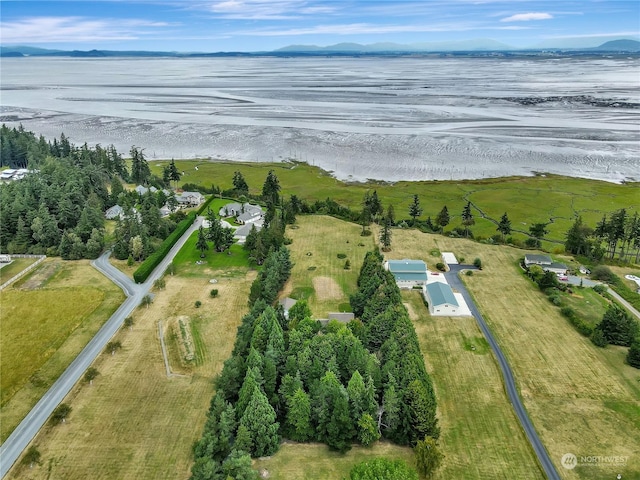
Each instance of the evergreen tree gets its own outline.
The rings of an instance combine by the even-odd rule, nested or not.
[[[463,210],[462,215],[462,223],[465,228],[465,237],[469,238],[468,237],[469,231],[469,227],[475,224],[475,221],[472,214],[471,209],[470,201],[468,201]]]
[[[311,409],[309,397],[302,388],[298,388],[290,398],[287,403],[287,408],[286,421],[285,425],[287,434],[293,441],[304,442],[312,439],[314,432],[311,423]]]
[[[497,231],[501,232],[502,237],[502,241],[504,244],[505,240],[505,236],[510,234],[511,232],[511,222],[508,217],[506,211],[502,216],[500,221],[498,224]]]
[[[243,195],[247,196],[249,192],[249,188],[247,183],[244,177],[241,172],[235,171],[233,175],[233,185],[236,192],[237,196]]]
[[[380,232],[380,239],[379,237],[380,242],[383,246],[382,250],[386,252],[390,251],[392,233],[388,222],[385,220],[382,228]]]
[[[147,184],[151,176],[150,170],[147,162],[141,149],[135,147],[131,147],[130,154],[132,159],[131,170],[131,179],[134,183],[141,184]]]
[[[640,369],[640,338],[636,338],[631,344],[626,358],[627,363],[633,367]]]
[[[409,208],[409,214],[412,219],[412,225],[415,225],[417,217],[421,216],[423,211],[421,207],[420,208],[420,203],[419,198],[417,194],[413,194],[413,201]]]
[[[443,233],[444,229],[450,222],[450,217],[447,206],[445,205],[439,213],[436,218],[436,224],[440,227],[441,231],[441,233]]]
[[[281,189],[278,179],[273,170],[269,170],[268,174],[265,180],[262,191],[262,196],[266,203],[273,206],[278,205],[279,201],[279,193]]]
[[[630,346],[638,334],[638,323],[623,309],[612,303],[605,313],[601,321],[596,328],[601,331],[607,343],[615,345]]]
[[[250,453],[252,457],[260,457],[272,455],[278,450],[279,444],[279,439],[278,434],[279,424],[276,420],[276,413],[268,402],[267,398],[258,386],[254,386],[250,401],[241,419],[240,424],[246,428],[252,439],[252,448]]]

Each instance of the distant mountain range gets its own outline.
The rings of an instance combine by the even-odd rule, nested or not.
[[[241,56],[312,56],[343,55],[347,56],[360,55],[393,55],[431,53],[445,53],[480,54],[490,52],[510,52],[514,54],[547,52],[552,51],[577,54],[602,53],[640,53],[640,41],[629,39],[619,39],[606,42],[598,46],[586,48],[544,48],[518,49],[491,39],[477,39],[451,42],[436,42],[405,44],[387,43],[362,44],[354,43],[341,43],[324,47],[313,45],[292,45],[269,52],[223,52],[201,53],[152,51],[80,50],[58,50],[24,46],[0,46],[0,57],[67,57],[88,58],[111,57],[218,57]]]

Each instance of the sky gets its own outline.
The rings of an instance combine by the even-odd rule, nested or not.
[[[88,50],[92,49],[197,52],[240,51],[268,51],[294,44],[327,46],[343,42],[367,44],[385,42],[406,44],[485,39],[492,39],[516,48],[543,47],[576,47],[595,46],[612,39],[625,38],[640,39],[640,2],[636,0],[566,0],[544,1],[520,0],[204,0],[15,1],[1,0],[0,5],[0,45],[27,45],[47,48]]]

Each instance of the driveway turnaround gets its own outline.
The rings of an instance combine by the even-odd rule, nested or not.
[[[141,302],[151,289],[155,280],[162,276],[170,263],[192,233],[197,230],[202,222],[203,217],[198,217],[194,223],[176,243],[163,260],[143,284],[136,284],[123,273],[111,265],[108,260],[110,252],[106,252],[100,257],[92,262],[93,266],[110,279],[123,290],[127,298],[103,326],[28,414],[0,447],[0,478],[4,477],[20,455],[22,451],[26,448],[55,409],[78,381],[97,356],[102,352],[109,341],[122,325],[124,320]]]
[[[461,270],[468,269],[476,269],[475,267],[460,265],[450,265],[450,271],[445,273],[446,278],[452,288],[462,294],[485,337],[490,345],[495,355],[502,373],[507,393],[510,401],[530,443],[548,479],[553,480],[560,480],[560,477],[537,433],[523,405],[518,393],[512,371],[504,355],[469,293],[458,275]]]

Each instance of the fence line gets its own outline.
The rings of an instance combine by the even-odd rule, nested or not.
[[[46,255],[11,255],[12,258],[38,258],[37,261],[30,265],[7,281],[0,285],[0,290],[2,290],[6,287],[13,283],[26,274],[32,270],[46,259]]]

